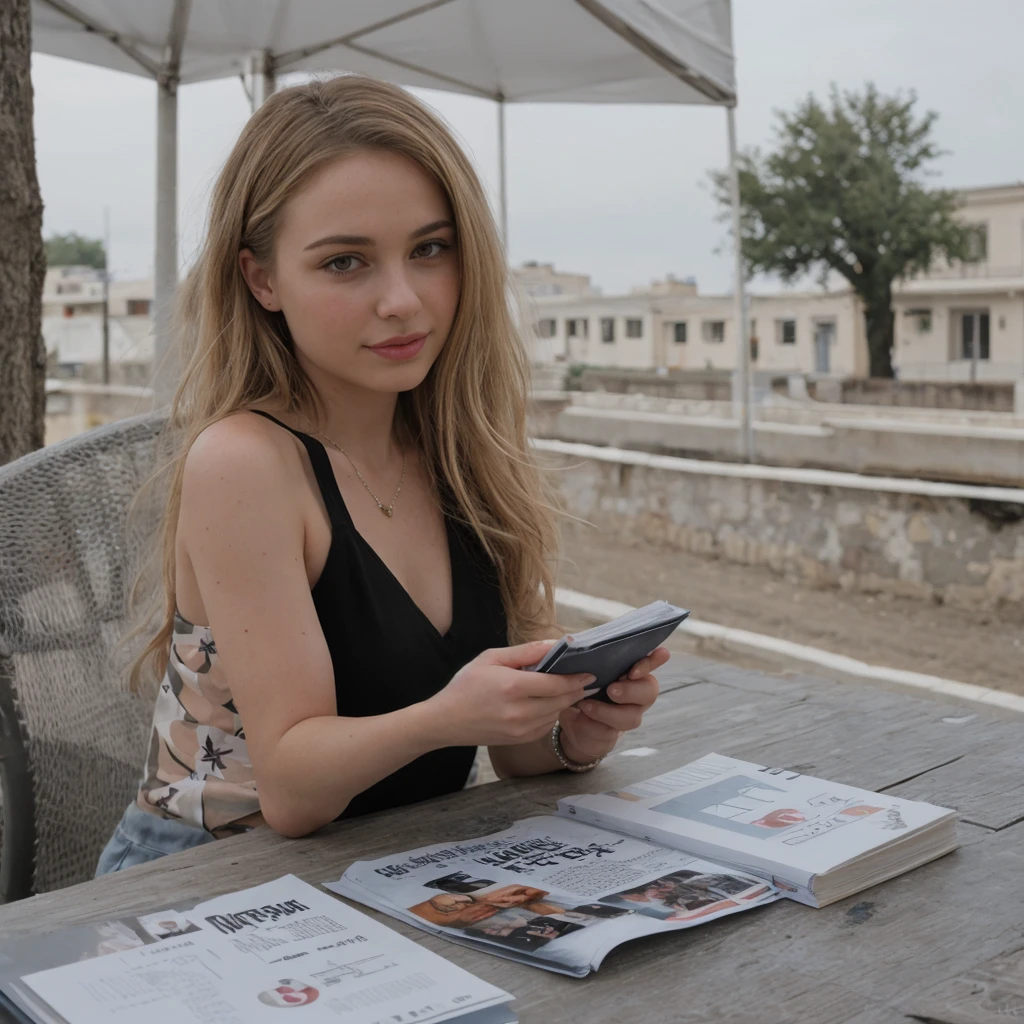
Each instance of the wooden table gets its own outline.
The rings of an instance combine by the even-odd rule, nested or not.
[[[387,923],[516,995],[523,1024],[706,1022],[733,1024],[909,1024],[994,1024],[1024,1013],[1024,719],[973,705],[946,703],[880,688],[833,683],[801,676],[768,676],[677,654],[661,674],[664,693],[644,726],[593,775],[577,779],[564,774],[489,784],[434,801],[337,825],[303,840],[288,840],[262,829],[105,878],[0,908],[0,934],[46,931],[63,925],[135,912],[174,901],[197,901],[293,872],[314,884],[338,877],[350,862],[430,843],[473,837],[508,826],[514,819],[552,810],[558,795],[627,785],[713,751],[960,809],[962,850],[841,903],[817,911],[787,900],[685,932],[641,940],[611,953],[600,972],[578,981],[457,946],[382,917]],[[649,756],[628,756],[628,749],[655,748]]]

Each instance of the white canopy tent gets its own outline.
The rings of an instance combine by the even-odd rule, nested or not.
[[[241,76],[255,106],[273,91],[276,75],[331,68],[369,74],[407,86],[448,90],[492,99],[498,104],[501,224],[507,239],[504,103],[514,102],[719,104],[727,109],[734,237],[739,238],[738,180],[736,175],[734,109],[736,102],[730,0],[331,0],[33,0],[33,47],[37,51],[153,78],[157,84],[157,189],[155,267],[157,352],[162,353],[171,300],[177,282],[177,86],[217,78]],[[735,294],[743,456],[751,456],[750,375],[742,260],[736,247]]]

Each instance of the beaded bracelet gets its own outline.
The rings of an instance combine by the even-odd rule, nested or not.
[[[605,759],[600,757],[589,763],[581,763],[573,761],[566,756],[560,743],[561,725],[557,721],[552,730],[551,737],[553,749],[558,759],[564,768],[575,773],[583,773],[593,770]]]

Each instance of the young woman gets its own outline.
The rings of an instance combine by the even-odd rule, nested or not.
[[[333,820],[456,791],[466,784],[479,744],[503,778],[590,767],[611,751],[621,731],[635,728],[658,693],[654,671],[668,656],[661,648],[610,689],[614,704],[582,700],[585,678],[523,672],[543,655],[555,633],[553,599],[554,521],[524,435],[528,367],[506,300],[506,266],[483,190],[464,154],[440,120],[404,90],[364,77],[345,76],[283,90],[261,107],[245,127],[214,189],[206,245],[181,294],[184,373],[170,419],[182,438],[164,527],[163,570],[166,603],[163,625],[135,668],[134,684],[148,666],[163,674],[141,789],[100,860],[100,874],[266,823],[287,836],[302,836]]]

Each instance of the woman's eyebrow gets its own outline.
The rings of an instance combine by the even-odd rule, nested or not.
[[[328,245],[340,245],[371,246],[376,243],[369,236],[341,235],[331,235],[320,239],[306,246],[305,251]],[[444,228],[453,228],[454,226],[450,219],[442,219],[430,223],[412,232],[409,237],[413,239],[418,238]]]

